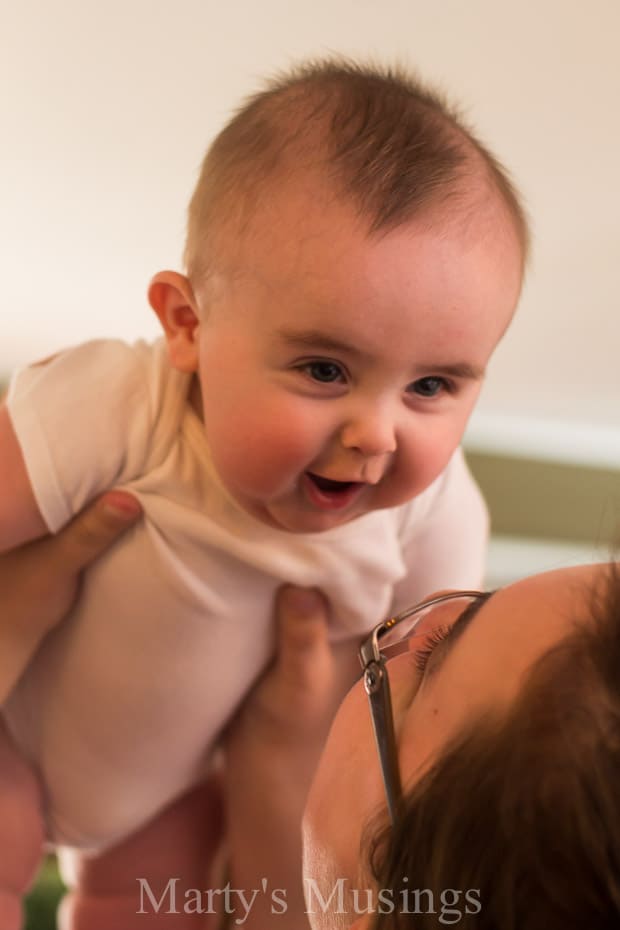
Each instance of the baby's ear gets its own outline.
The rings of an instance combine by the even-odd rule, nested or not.
[[[198,352],[197,331],[199,320],[195,298],[189,280],[178,272],[165,271],[156,274],[149,285],[148,298],[163,327],[167,341],[170,360],[173,367],[184,372],[195,372],[198,368]]]

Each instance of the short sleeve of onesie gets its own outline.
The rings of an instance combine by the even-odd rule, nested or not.
[[[479,588],[484,578],[489,526],[488,512],[480,491],[467,466],[461,449],[459,447],[441,476],[418,498],[403,507],[400,512],[400,536],[404,561],[407,567],[406,576],[395,585],[392,609],[397,613],[436,590]]]
[[[7,406],[24,458],[32,488],[43,518],[51,532],[57,531],[94,496],[131,476],[143,463],[153,418],[153,395],[157,389],[147,376],[147,347],[144,342],[131,346],[117,340],[99,340],[86,343],[19,371],[10,384]]]

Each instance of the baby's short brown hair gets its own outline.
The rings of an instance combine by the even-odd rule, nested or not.
[[[330,59],[302,64],[270,82],[264,90],[248,99],[214,140],[206,155],[189,208],[185,263],[190,280],[196,282],[208,274],[217,248],[215,240],[223,224],[235,223],[240,234],[273,180],[314,168],[331,184],[335,194],[352,203],[361,216],[368,220],[368,234],[396,227],[430,206],[466,199],[469,187],[483,185],[502,200],[515,227],[525,261],[528,245],[528,228],[524,209],[505,169],[464,123],[460,115],[442,96],[402,69],[364,65],[341,59]]]

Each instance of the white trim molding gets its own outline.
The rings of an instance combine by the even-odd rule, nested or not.
[[[474,452],[597,468],[620,470],[620,426],[596,425],[557,419],[536,419],[529,417],[505,416],[493,414],[474,413],[467,429],[464,440],[465,449]]]

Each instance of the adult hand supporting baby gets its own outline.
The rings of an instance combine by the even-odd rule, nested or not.
[[[267,926],[298,930],[308,925],[304,907],[301,871],[301,820],[313,772],[317,764],[336,708],[342,696],[335,669],[334,650],[327,638],[327,604],[318,590],[287,587],[281,589],[276,600],[277,654],[273,664],[254,688],[232,725],[226,741],[226,774],[224,785],[232,886],[243,890],[248,899],[258,890],[244,925],[245,930],[263,930]],[[296,822],[300,830],[290,830]]]
[[[41,640],[67,612],[77,595],[81,570],[110,546],[141,514],[140,503],[128,493],[115,490],[107,493],[90,505],[54,537],[48,536],[0,555],[0,704],[4,700]]]

